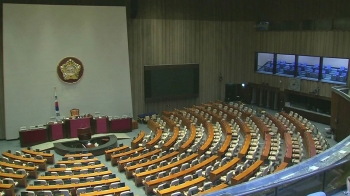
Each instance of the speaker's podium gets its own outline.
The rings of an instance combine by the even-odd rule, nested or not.
[[[91,129],[90,127],[86,127],[84,128],[79,128],[77,129],[78,137],[79,141],[87,141],[91,140],[91,134],[92,136]]]

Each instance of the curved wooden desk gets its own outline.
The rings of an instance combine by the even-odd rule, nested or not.
[[[111,194],[116,195],[121,195],[119,194],[126,191],[130,191],[130,188],[127,186],[124,187],[113,189],[99,191],[95,191],[93,192],[80,194],[80,196],[94,196],[107,195]]]
[[[3,152],[2,155],[6,157],[10,158],[14,160],[19,160],[23,162],[33,162],[33,163],[38,165],[40,170],[44,170],[45,172],[46,168],[46,159],[39,160],[32,158],[25,158],[21,156],[17,156],[13,154],[7,152]]]
[[[105,150],[105,160],[107,161],[111,160],[111,155],[115,152],[123,152],[128,148],[130,147],[124,145],[123,146],[115,148],[109,150]]]
[[[156,149],[156,150],[151,151],[145,154],[143,154],[139,156],[130,158],[130,156],[128,159],[122,160],[117,161],[118,167],[119,172],[120,172],[124,171],[124,166],[125,168],[126,163],[130,162],[135,161],[135,162],[140,160],[144,158],[147,158],[148,159],[153,155],[160,153],[161,151],[160,149]]]
[[[47,160],[47,163],[54,164],[55,162],[54,158],[54,154],[41,152],[37,152],[33,150],[29,150],[24,148],[23,150],[22,148],[22,152],[26,154],[31,154],[33,156],[40,155]]]
[[[124,156],[128,157],[137,152],[141,152],[145,149],[142,147],[138,147],[140,148],[135,149],[125,152],[117,154],[112,154],[111,157],[111,164],[114,165],[112,166],[117,165],[117,161],[118,161],[120,157]]]
[[[309,159],[310,158],[316,155],[316,150],[315,143],[311,134],[311,133],[305,131],[303,135],[304,135],[303,139],[304,143],[305,146],[308,154]]]
[[[199,177],[190,181],[185,182],[185,183],[174,186],[172,186],[169,188],[158,191],[156,195],[159,196],[169,196],[173,193],[180,191],[181,192],[186,191],[190,188],[194,186],[200,187],[203,186],[204,183],[206,179],[202,176]]]
[[[175,151],[171,153],[154,160],[150,160],[144,163],[133,165],[135,166],[125,167],[126,172],[125,173],[125,174],[127,178],[131,178],[133,176],[133,172],[138,168],[144,167],[144,168],[148,167],[148,166],[153,164],[158,165],[161,161],[165,160],[170,161],[172,158],[177,156],[179,152],[177,151]]]
[[[63,156],[66,157],[72,157],[76,158],[81,157],[86,157],[93,156],[93,154],[91,153],[86,153],[84,154],[78,153],[76,154],[67,154]]]
[[[226,183],[222,183],[205,191],[204,191],[197,194],[201,195],[214,192],[228,187],[230,185],[224,184]]]
[[[251,116],[250,119],[252,119],[252,120],[256,125],[259,129],[259,131],[262,136],[262,138],[265,138],[265,134],[268,134],[269,133],[269,129],[268,128],[265,124],[259,117],[255,116]]]
[[[252,139],[250,134],[246,134],[244,143],[238,155],[239,158],[241,158],[245,157],[248,151],[250,146],[251,140]]]
[[[291,135],[287,132],[285,133],[284,134],[284,142],[285,148],[286,152],[285,150],[284,162],[289,163],[291,161],[292,157],[292,140]]]
[[[47,170],[50,172],[57,172],[69,170],[74,171],[79,170],[79,171],[83,169],[91,169],[100,168],[106,166],[103,164],[96,164],[98,165],[84,166],[80,167],[64,168],[54,168],[52,167]]]
[[[33,166],[33,167],[28,166],[18,165],[12,163],[0,162],[0,166],[5,167],[3,168],[10,167],[14,169],[25,169],[27,173],[28,172],[30,177],[37,178],[38,176],[37,168]]]
[[[151,148],[158,143],[161,138],[162,134],[162,130],[161,128],[157,128],[156,130],[156,134],[154,138],[153,139],[146,143],[146,148],[150,149]]]
[[[142,184],[142,180],[146,177],[163,171],[167,171],[175,167],[179,167],[184,163],[189,162],[199,156],[197,155],[199,154],[194,154],[196,153],[192,154],[183,159],[177,161],[177,162],[166,165],[167,166],[159,167],[158,168],[148,171],[146,171],[141,173],[135,174],[135,185],[137,186],[141,184]]]
[[[142,131],[137,135],[139,136],[135,138],[131,143],[131,148],[134,149],[138,147],[138,143],[139,145],[142,141],[145,135],[145,133],[146,132]]]
[[[305,125],[304,125],[296,119],[283,111],[279,113],[281,114],[279,115],[281,115],[287,119],[294,125],[296,126],[296,130],[298,133],[299,131],[301,135],[305,132],[306,132],[307,129]]]
[[[162,116],[162,120],[166,122],[166,127],[167,127],[171,130],[175,129],[173,128],[176,127],[176,123],[172,120],[169,118],[165,116]]]
[[[75,189],[83,187],[92,187],[100,185],[109,184],[113,183],[114,182],[118,182],[121,180],[118,178],[114,178],[112,179],[104,180],[89,182],[72,184],[54,185],[36,185],[34,186],[30,185],[26,187],[26,190],[28,191],[32,191],[49,190],[66,189],[70,190],[71,189]]]
[[[15,195],[14,186],[13,184],[0,184],[0,189],[2,192],[3,190],[5,194],[3,195],[8,196],[13,196]]]
[[[263,161],[261,160],[257,160],[254,164],[249,167],[241,173],[231,179],[231,185],[235,185],[243,182],[247,180],[258,171],[260,167],[263,163]]]
[[[280,121],[274,116],[271,115],[267,113],[264,115],[269,118],[276,126],[278,129],[278,133],[280,133],[280,136],[283,138],[281,139],[285,139],[282,137],[284,137],[284,133],[287,132],[287,129],[284,124]]]
[[[179,128],[175,126],[173,129],[172,133],[173,133],[172,137],[161,147],[163,151],[166,151],[170,149],[175,143],[179,134]]]
[[[207,139],[201,147],[199,148],[198,153],[200,155],[201,155],[207,151],[211,145],[212,142],[214,137],[214,132],[213,127],[211,123],[205,122],[204,127],[206,131],[207,129],[207,137],[208,135]]]
[[[57,164],[67,164],[82,163],[86,163],[98,161],[98,158],[95,157],[91,159],[85,159],[73,160],[61,161],[63,160],[57,161],[56,165]]]
[[[265,140],[264,148],[262,152],[261,157],[260,159],[263,160],[267,159],[269,155],[270,151],[271,143],[271,135],[267,133],[264,138]]]
[[[6,173],[0,172],[0,178],[11,178],[15,180],[16,181],[18,181],[18,185],[23,186],[21,187],[26,187],[27,185],[27,176],[26,174],[22,174]]]
[[[180,146],[179,151],[180,153],[185,152],[186,152],[186,151],[193,143],[196,137],[196,129],[194,125],[192,123],[189,128],[191,132],[190,136],[186,142],[182,145]]]
[[[286,162],[282,162],[274,171],[273,173],[275,173],[284,169],[288,167],[288,163]]]
[[[191,175],[200,169],[204,169],[209,165],[214,162],[219,157],[214,155],[194,166],[179,172],[171,175],[166,176],[162,178],[158,178],[154,180],[149,181],[145,183],[145,190],[146,194],[151,193],[153,189],[154,188],[155,188],[159,185],[166,182],[171,182],[172,180],[182,178],[186,176],[187,175]]]
[[[109,169],[108,171],[104,171],[91,173],[85,174],[71,175],[55,176],[40,176],[39,175],[38,180],[45,180],[49,181],[52,180],[60,179],[64,180],[74,178],[85,178],[89,177],[100,176],[112,174],[112,173]]]
[[[236,166],[241,160],[240,158],[235,158],[231,160],[224,165],[215,170],[211,171],[210,174],[210,181],[214,182],[214,181],[218,179],[222,176],[226,174]]]

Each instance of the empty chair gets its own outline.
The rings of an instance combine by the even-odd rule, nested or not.
[[[43,191],[38,191],[37,194],[38,195],[53,196],[52,192],[50,190],[47,190]]]
[[[22,156],[22,153],[20,151],[16,151],[15,154],[15,155],[20,156]]]
[[[180,169],[181,171],[185,170],[190,167],[190,164],[189,163],[186,163],[182,164],[182,165]]]
[[[102,190],[102,186],[95,186],[93,190],[96,191],[101,191]]]
[[[180,172],[179,171],[178,167],[173,167],[175,168],[172,168],[170,173],[173,174],[178,173],[176,172]]]
[[[10,167],[7,167],[4,169],[5,173],[15,173],[14,169]]]
[[[73,175],[73,172],[70,170],[66,170],[64,171],[65,175]]]
[[[93,177],[87,177],[86,180],[87,182],[91,182],[95,181],[95,178]]]
[[[159,178],[163,178],[165,176],[166,172],[167,171],[161,171],[163,172],[159,172],[157,177]]]
[[[185,182],[189,181],[193,179],[193,176],[192,175],[188,175],[184,177],[184,182]]]
[[[227,176],[221,176],[220,179],[222,181],[225,183],[228,183],[231,179],[233,175],[233,171],[232,170],[230,171],[225,175]]]
[[[199,191],[197,186],[194,186],[190,188],[189,189],[187,193],[188,194],[184,193],[188,196],[196,195]]]
[[[44,159],[42,155],[37,155],[36,154],[35,159],[39,160],[43,160]]]
[[[16,182],[11,178],[3,178],[2,180],[4,184],[14,184],[12,185],[17,186],[18,182]]]
[[[64,183],[62,179],[55,179],[54,181],[56,185],[63,185]]]
[[[79,194],[86,193],[86,188],[84,187],[80,188],[78,188],[76,192],[76,195],[79,196],[81,195]]]
[[[5,157],[2,157],[2,161],[5,162],[9,163],[10,161],[9,162],[9,158]]]
[[[174,179],[176,180],[171,181],[170,186],[175,186],[179,185],[179,179]]]
[[[132,196],[135,194],[131,191],[126,191],[124,192],[123,192],[119,195],[122,196]]]
[[[80,172],[80,174],[88,174],[88,169],[81,169]]]
[[[27,173],[25,169],[17,169],[16,173],[19,174],[25,174],[27,177],[29,175],[28,171]]]
[[[96,168],[95,167],[94,172],[101,172],[103,170],[100,168]]]
[[[81,167],[82,165],[82,163],[78,162],[74,163],[73,162],[74,167]]]
[[[47,181],[45,180],[35,180],[34,183],[35,184],[38,183],[40,185],[47,185]],[[37,183],[35,183],[35,182],[36,182]]]
[[[175,192],[170,195],[172,196],[183,196],[183,193],[181,192]]]
[[[109,179],[109,175],[103,175],[102,178],[102,180],[108,180]]]
[[[211,168],[214,168],[210,165],[211,166],[206,167],[205,171],[203,171],[202,175],[206,177],[207,177],[211,174],[210,173],[213,169]]]
[[[80,179],[78,178],[71,178],[71,183],[74,184],[80,183]]]
[[[163,183],[159,185],[158,186],[158,187],[153,189],[153,191],[155,194],[159,191],[157,190],[163,190],[165,188],[166,184],[167,183]],[[122,195],[121,194],[121,196],[122,196]]]
[[[33,191],[23,191],[22,190],[21,195],[24,194],[22,195],[32,196],[36,196],[35,192]]]
[[[205,191],[211,188],[212,188],[213,184],[212,186],[212,182],[208,181],[210,182],[206,182],[204,183],[202,188],[199,188],[200,191]]]
[[[65,189],[61,190],[56,190],[58,191],[60,195],[66,196],[70,196],[70,194],[69,190]]]

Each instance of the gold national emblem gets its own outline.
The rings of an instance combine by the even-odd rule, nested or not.
[[[84,68],[82,62],[78,59],[74,57],[67,57],[63,59],[62,59],[58,65],[57,68],[57,73],[59,77],[63,82],[68,83],[75,83],[80,80],[83,74],[84,70]]]
[[[81,69],[81,65],[80,65],[73,60],[72,59],[68,59],[67,62],[60,66],[60,67],[63,77],[64,80],[77,79],[79,78],[79,73]]]

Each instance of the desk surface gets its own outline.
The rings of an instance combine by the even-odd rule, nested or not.
[[[130,191],[130,188],[127,186],[124,187],[113,189],[99,191],[95,191],[93,192],[80,194],[80,196],[96,196],[103,195],[114,194],[118,194],[118,195],[122,192],[126,191]]]
[[[179,152],[175,151],[171,153],[154,160],[150,160],[144,163],[133,165],[135,166],[126,167],[125,169],[128,171],[132,171],[138,169],[136,168],[146,167],[150,165],[160,163],[161,161],[170,159],[178,155],[178,153]]]
[[[222,183],[205,191],[199,193],[200,195],[213,192],[223,189],[228,187],[228,185],[224,183]]]
[[[172,137],[162,146],[162,150],[167,150],[171,148],[173,146],[177,139],[179,132],[179,128],[175,126],[173,128],[172,134],[173,133]]]
[[[46,158],[47,157],[54,157],[54,154],[49,153],[39,152],[33,150],[29,150],[24,148],[23,147],[22,152],[26,154],[36,155],[40,155]]]
[[[155,169],[136,174],[135,177],[138,178],[142,178],[147,176],[152,175],[159,172],[169,170],[175,167],[179,166],[184,163],[188,162],[193,159],[194,159],[199,155],[194,153],[189,156],[174,163],[172,163],[162,167],[159,167]]]
[[[57,161],[56,165],[57,164],[67,164],[82,163],[93,162],[98,161],[98,158],[94,157],[93,159],[83,159],[73,160],[61,161],[63,160]]]
[[[112,179],[105,180],[90,182],[80,183],[72,184],[54,185],[44,185],[32,186],[30,185],[26,187],[26,190],[29,191],[49,190],[66,189],[78,188],[85,187],[91,187],[105,184],[109,184],[114,182],[118,182],[121,180],[118,178],[114,178]]]
[[[93,156],[93,154],[91,153],[80,154],[82,153],[78,154],[67,154],[63,156],[66,157],[86,157]]]
[[[65,168],[49,168],[48,171],[51,172],[56,172],[70,170],[72,171],[84,169],[89,169],[100,168],[106,166],[103,164],[98,164],[96,165],[92,165],[79,167]]]
[[[16,169],[25,169],[27,171],[36,171],[37,169],[35,166],[31,167],[30,166],[18,165],[10,163],[2,162],[0,162],[0,166],[6,167],[10,167]]]
[[[200,155],[204,153],[204,152],[208,150],[213,140],[214,136],[214,132],[213,127],[211,123],[206,122],[204,125],[205,129],[206,131],[207,129],[207,135],[208,135],[207,139],[204,143],[199,149],[198,151]]]
[[[219,178],[220,177],[224,175],[230,170],[238,164],[241,160],[240,158],[235,157],[235,158],[231,160],[224,165],[215,170],[211,171],[210,174],[210,179],[212,182]]]
[[[180,153],[185,152],[190,146],[194,141],[196,137],[196,129],[194,125],[192,123],[189,128],[191,132],[190,136],[186,142],[182,145],[181,145],[179,149]]]
[[[109,169],[108,171],[104,171],[91,173],[85,174],[72,175],[56,176],[40,176],[39,175],[38,180],[51,180],[62,179],[62,180],[74,178],[84,178],[89,177],[100,176],[112,174],[112,173]]]
[[[263,161],[261,160],[257,160],[254,164],[249,167],[241,173],[236,176],[232,178],[231,183],[233,185],[235,185],[242,182],[246,178],[254,174],[254,170],[255,172],[263,163]]]
[[[137,148],[139,143],[141,143],[145,135],[145,133],[146,132],[142,131],[137,135],[139,136],[135,138],[131,143],[131,145],[132,149],[133,149]]]
[[[122,165],[127,163],[130,162],[134,161],[138,161],[144,158],[147,158],[153,155],[160,153],[161,151],[160,149],[156,149],[156,150],[148,152],[148,153],[140,155],[140,156],[130,158],[123,160],[118,161],[118,165]]]
[[[0,172],[0,177],[5,178],[21,179],[27,178],[26,177],[26,175],[25,174],[21,174],[9,173]]]
[[[172,186],[169,188],[161,190],[157,192],[157,196],[165,196],[170,195],[175,192],[180,191],[182,191],[187,190],[193,186],[200,185],[204,183],[206,179],[205,177],[201,176],[197,178],[190,181],[188,181],[182,184],[180,184],[176,186]]]
[[[40,164],[46,163],[46,160],[44,159],[40,160],[32,158],[25,158],[21,156],[17,156],[13,154],[7,152],[3,152],[2,155],[9,158],[16,160],[16,159],[19,160],[26,162],[31,162],[35,163]]]

